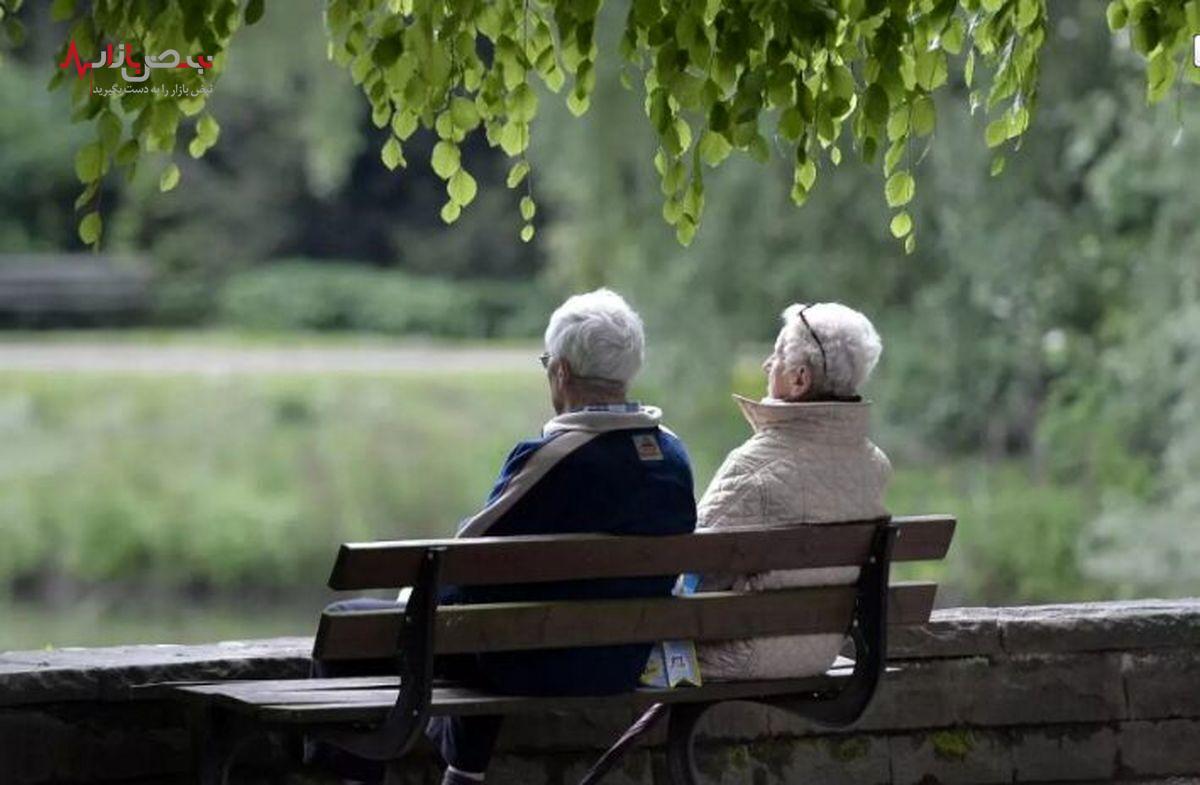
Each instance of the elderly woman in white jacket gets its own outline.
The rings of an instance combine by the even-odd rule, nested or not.
[[[728,455],[698,505],[698,529],[861,520],[887,516],[882,497],[892,469],[884,453],[868,438],[870,404],[857,394],[876,364],[882,349],[877,331],[863,314],[836,302],[788,306],[773,352],[764,363],[768,395],[760,401],[734,396],[755,434]],[[708,679],[786,678],[820,674],[834,662],[845,639],[840,633],[713,642],[697,646],[701,677]],[[752,591],[856,581],[858,567],[776,571],[746,576],[701,576],[700,591],[727,590]]]

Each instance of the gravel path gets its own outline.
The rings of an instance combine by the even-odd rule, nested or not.
[[[417,346],[373,347],[226,347],[206,345],[141,345],[77,342],[62,343],[0,342],[0,371],[178,373],[219,374],[332,373],[521,371],[540,372],[536,359],[538,348],[510,348]]]

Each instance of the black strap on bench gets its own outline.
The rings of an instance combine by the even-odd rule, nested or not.
[[[891,558],[898,531],[896,524],[888,522],[879,525],[873,535],[868,561],[861,571],[857,586],[855,608],[848,632],[855,647],[855,664],[852,675],[842,688],[831,694],[805,694],[756,699],[752,702],[774,706],[830,727],[843,727],[856,721],[870,704],[886,666],[887,634],[887,601]],[[604,777],[638,739],[658,724],[662,718],[668,717],[667,767],[672,785],[694,785],[699,782],[694,760],[694,739],[696,727],[703,716],[716,703],[683,703],[670,706],[659,703],[647,710],[593,766],[580,781],[580,785],[594,785]]]
[[[386,761],[401,758],[421,736],[428,721],[432,691],[434,658],[433,651],[434,623],[438,605],[441,562],[444,547],[430,547],[425,552],[418,578],[404,610],[399,637],[398,671],[400,675],[400,686],[395,703],[382,724],[373,731],[356,733],[333,729],[313,733],[314,738],[333,744],[353,754],[373,760]]]

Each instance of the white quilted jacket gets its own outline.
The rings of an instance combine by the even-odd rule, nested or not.
[[[698,506],[698,528],[735,528],[739,526],[834,522],[887,516],[882,498],[892,470],[886,455],[868,439],[870,402],[786,402],[770,399],[760,401],[734,396],[755,432],[751,438],[730,453],[714,477]],[[702,679],[798,678],[826,671],[838,654],[845,638],[839,634],[773,637],[704,643],[697,646]],[[777,571],[745,576],[701,576],[700,590],[761,590],[856,581],[859,570],[853,567]]]

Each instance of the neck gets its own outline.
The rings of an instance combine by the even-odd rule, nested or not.
[[[564,391],[563,402],[564,412],[589,406],[626,403],[626,390],[624,386],[603,387],[590,385],[586,386],[581,385]]]

